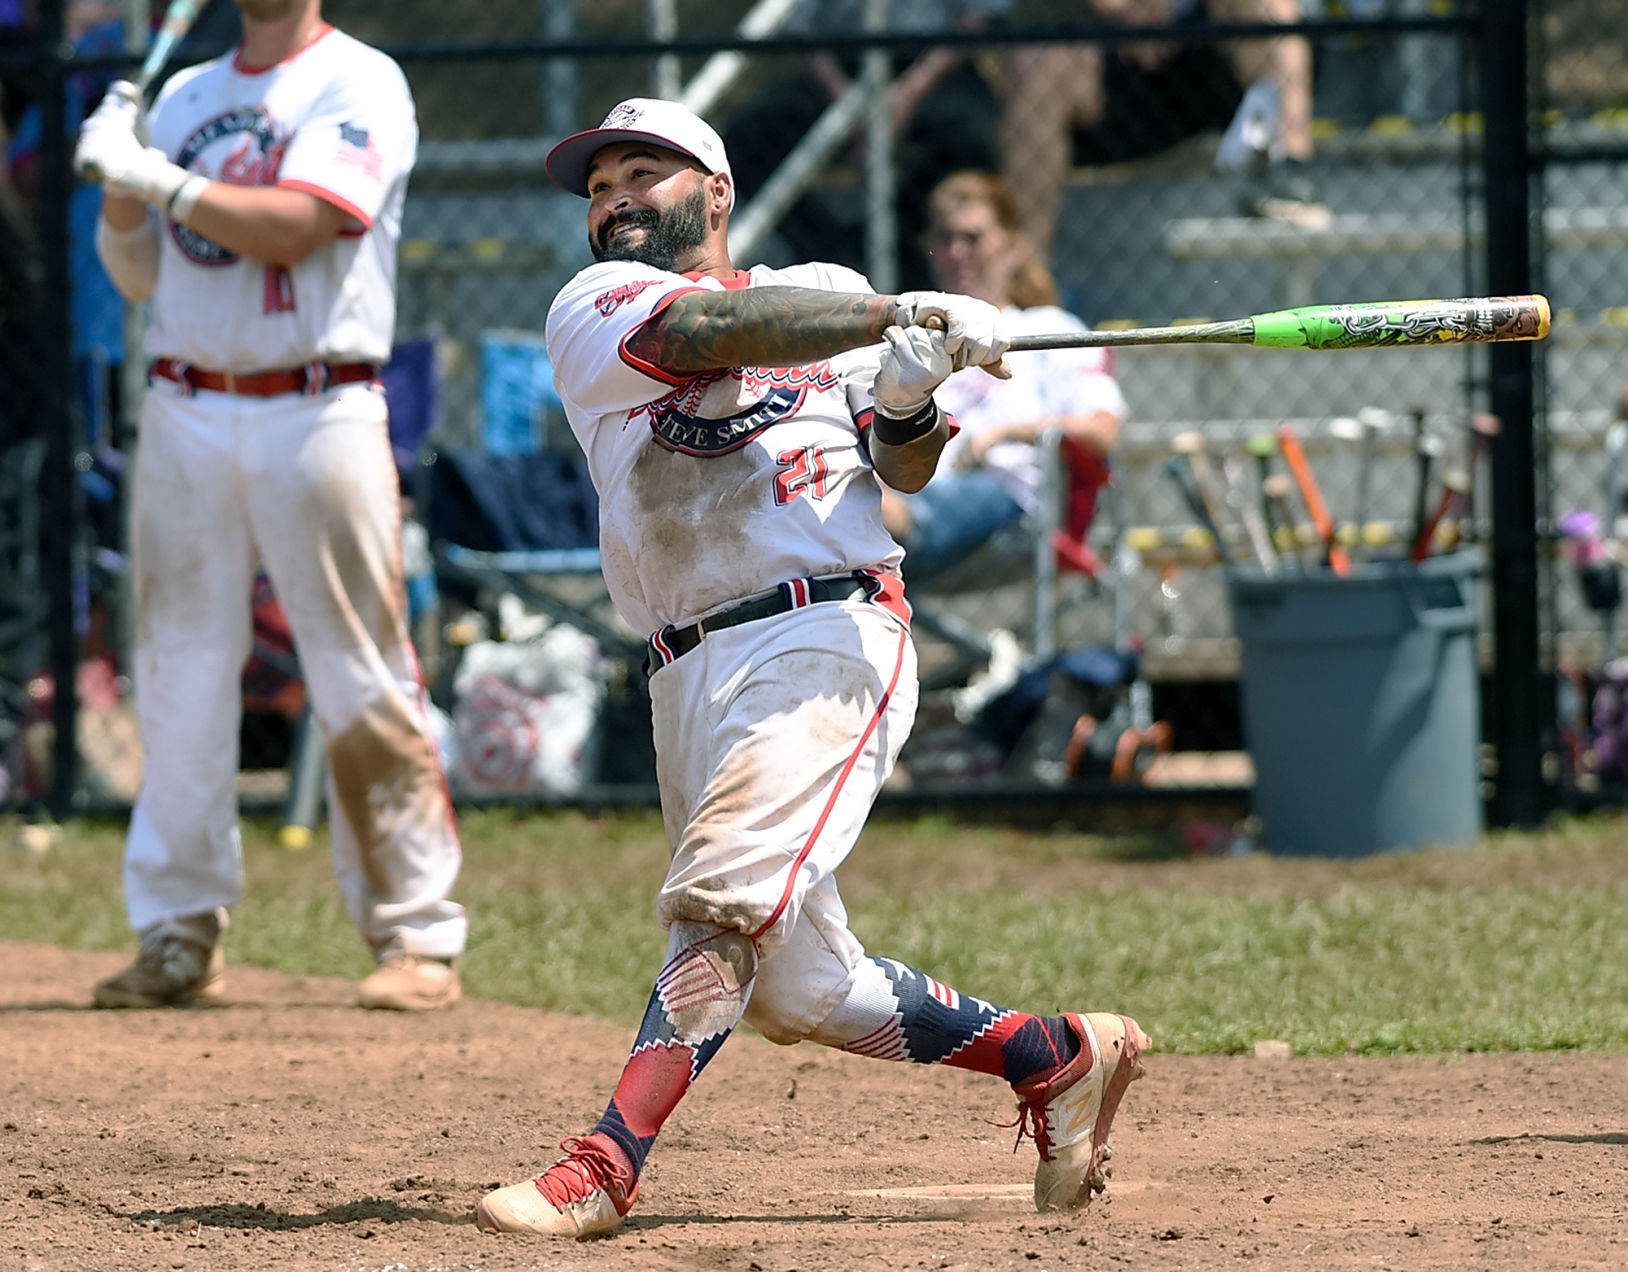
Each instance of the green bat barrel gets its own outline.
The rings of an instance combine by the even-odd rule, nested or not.
[[[1543,339],[1549,330],[1549,305],[1541,295],[1486,298],[1343,304],[1304,307],[1254,315],[1252,345],[1296,349],[1333,349],[1447,343]]]

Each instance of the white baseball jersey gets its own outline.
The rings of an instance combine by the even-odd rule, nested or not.
[[[993,425],[1026,423],[1073,414],[1109,413],[1123,419],[1127,405],[1112,371],[1111,350],[1088,348],[1026,351],[1009,355],[1013,376],[1004,381],[975,370],[953,374],[935,394],[935,399],[961,426],[940,459],[939,472],[955,467],[968,437]],[[1004,442],[989,448],[984,463],[1013,498],[1029,512],[1037,508],[1041,477],[1037,447],[1027,442]],[[1054,305],[1026,308],[1008,307],[1002,314],[1002,333],[1012,335],[1088,329],[1077,317]]]
[[[150,356],[175,358],[202,368],[243,372],[288,367],[316,361],[386,361],[394,335],[396,250],[408,176],[416,155],[417,127],[411,95],[400,68],[388,56],[331,27],[311,43],[274,67],[250,68],[235,53],[177,74],[164,89],[150,115],[151,142],[184,168],[228,184],[303,189],[348,212],[351,221],[340,237],[289,269],[238,256],[184,225],[167,221],[160,236],[162,253],[146,346]]]
[[[632,262],[605,262],[583,269],[556,297],[546,322],[547,345],[564,411],[583,448],[600,501],[600,545],[603,571],[613,600],[627,622],[647,632],[689,621],[727,602],[770,589],[787,580],[897,564],[903,553],[881,524],[879,484],[864,442],[881,345],[793,368],[732,368],[678,380],[628,352],[627,337],[675,297],[689,290],[782,285],[871,293],[864,276],[838,265],[810,264],[779,270],[758,266],[725,282],[706,275],[683,276]]]

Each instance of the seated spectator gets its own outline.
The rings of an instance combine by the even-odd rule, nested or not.
[[[1111,367],[1111,352],[1102,348],[1020,352],[1010,355],[1011,378],[959,372],[938,388],[937,400],[960,426],[939,460],[938,475],[914,496],[883,489],[883,523],[907,551],[902,570],[908,583],[928,580],[963,558],[1003,526],[1038,508],[1044,457],[1037,446],[1046,430],[1056,430],[1103,458],[1113,449],[1126,406]],[[1004,335],[1086,329],[1080,320],[1057,305],[1057,286],[1020,228],[1020,203],[1010,186],[990,172],[962,171],[945,178],[930,192],[924,245],[942,290],[975,296],[1003,309]]]
[[[894,139],[901,287],[918,289],[928,285],[928,267],[912,238],[925,215],[925,194],[940,177],[962,167],[992,168],[997,161],[996,136],[1001,107],[995,90],[964,46],[942,46],[893,60],[889,101]],[[831,104],[843,95],[860,71],[860,55],[818,52],[795,74],[781,74],[781,63],[771,63],[769,81],[737,111],[722,131],[742,203],[748,203]],[[865,224],[857,215],[844,222],[806,193],[787,213],[777,230],[793,259],[830,261],[858,268],[865,264]],[[1013,0],[889,0],[889,33],[930,34],[983,29],[1007,14]],[[787,17],[781,35],[860,34],[864,26],[864,5],[856,0],[806,0]]]
[[[1197,44],[1155,39],[1106,47],[1090,44],[1019,46],[1009,53],[1009,84],[1000,127],[1003,174],[1025,192],[1024,226],[1037,250],[1048,255],[1070,166],[1097,166],[1150,156],[1206,131],[1228,129],[1217,156],[1217,167],[1254,172],[1245,212],[1305,222],[1327,220],[1303,168],[1311,157],[1312,51],[1304,36],[1283,36]],[[1187,27],[1207,22],[1297,22],[1299,0],[1085,0],[1085,16],[1134,27]]]

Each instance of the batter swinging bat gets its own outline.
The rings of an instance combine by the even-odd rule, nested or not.
[[[1262,347],[1321,350],[1544,339],[1550,328],[1550,304],[1543,295],[1530,294],[1504,297],[1374,302],[1311,306],[1262,313],[1235,320],[1175,326],[1017,335],[1008,344],[1013,351],[1068,348],[1203,343],[1241,344]]]
[[[143,99],[155,78],[162,69],[178,44],[185,38],[208,0],[172,0],[166,10],[160,26],[133,81]],[[88,165],[80,174],[88,181],[100,181],[99,173]]]

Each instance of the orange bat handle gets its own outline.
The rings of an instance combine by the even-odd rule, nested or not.
[[[1343,545],[1337,541],[1333,518],[1323,498],[1298,438],[1291,427],[1285,423],[1275,430],[1281,453],[1295,480],[1319,536],[1325,545],[1329,567],[1338,575],[1344,576],[1350,573],[1350,558]]]

